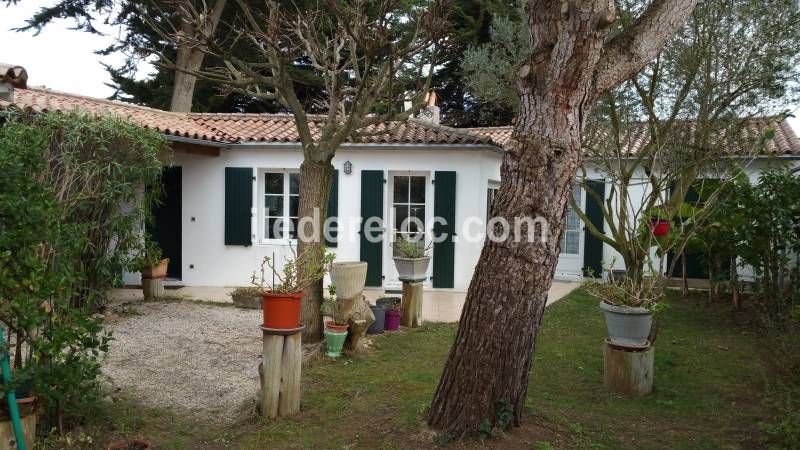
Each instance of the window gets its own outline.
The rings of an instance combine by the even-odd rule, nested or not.
[[[580,253],[581,222],[579,217],[575,211],[567,204],[566,221],[565,229],[560,242],[561,254],[576,255]],[[576,205],[582,209],[582,193],[579,185],[573,185],[571,194],[575,200]]]
[[[486,225],[491,218],[491,211],[494,200],[499,190],[499,183],[494,181],[489,181],[487,192],[486,203],[487,208],[486,209]]]
[[[421,175],[397,175],[392,178],[393,184],[392,203],[394,218],[394,233],[395,240],[401,236],[407,239],[418,239],[417,246],[425,247],[425,217],[426,177]],[[409,220],[404,224],[409,217],[419,219],[419,223],[415,220]],[[418,227],[421,222],[422,228]]]
[[[297,235],[300,177],[299,173],[293,172],[264,172],[264,185],[263,221],[264,231],[263,235],[265,239],[296,239]]]

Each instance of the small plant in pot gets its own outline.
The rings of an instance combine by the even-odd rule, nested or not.
[[[336,288],[333,284],[328,287],[329,295],[324,298],[321,307],[322,314],[328,318],[325,322],[325,327],[324,332],[326,344],[326,354],[331,357],[335,358],[339,357],[348,333],[349,324],[343,319],[340,306],[342,305],[336,300]]]
[[[609,339],[612,345],[629,348],[645,348],[649,345],[648,338],[653,322],[653,315],[663,306],[658,302],[663,296],[659,283],[660,277],[643,277],[638,280],[628,277],[618,278],[606,282],[600,281],[589,281],[584,284],[584,288],[588,293],[601,300],[599,305],[605,316]]]
[[[399,279],[403,281],[418,282],[426,279],[428,266],[430,261],[429,251],[432,244],[424,245],[424,241],[410,239],[398,234],[395,241],[392,245],[394,252],[394,260]]]
[[[251,286],[249,287],[237,287],[228,295],[230,295],[235,306],[239,308],[250,309],[262,309],[262,303],[261,290],[257,287]]]
[[[398,297],[384,297],[376,300],[376,305],[383,308],[385,310],[384,329],[386,331],[396,331],[400,329],[401,315],[401,299]]]
[[[166,277],[168,268],[169,258],[163,258],[162,251],[156,242],[148,235],[146,235],[144,245],[139,254],[136,263],[140,270],[143,279],[156,279]]]
[[[260,267],[260,278],[255,271],[251,279],[252,284],[258,289],[262,298],[263,322],[263,328],[282,330],[291,330],[300,328],[301,312],[301,302],[304,289],[316,281],[322,279],[336,256],[324,249],[319,249],[319,254],[313,254],[318,251],[310,246],[298,256],[293,247],[289,247],[291,254],[285,259],[282,269],[277,269],[274,257],[264,257]],[[314,261],[310,264],[303,264],[299,261]],[[271,272],[271,281],[268,280],[267,271]]]

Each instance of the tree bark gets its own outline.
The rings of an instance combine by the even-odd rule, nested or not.
[[[620,66],[604,65],[602,74],[595,73],[614,15],[614,2],[610,0],[593,0],[561,2],[531,0],[526,5],[532,52],[519,68],[520,113],[511,139],[506,148],[501,169],[501,186],[491,213],[510,222],[510,238],[502,240],[486,239],[468,291],[457,334],[432,404],[427,422],[434,428],[458,436],[476,432],[483,420],[495,424],[499,409],[510,405],[514,413],[514,425],[519,426],[528,387],[528,377],[545,306],[559,254],[559,241],[564,228],[565,208],[577,168],[581,163],[581,143],[584,121],[599,93],[596,87],[599,78],[607,90],[637,72],[655,53],[649,53],[653,46],[662,47],[675,28],[663,35],[663,26],[650,24],[658,30],[635,23],[636,32],[647,36],[647,47],[636,46]],[[546,241],[527,241],[524,226],[518,240],[515,233],[514,218],[543,217],[549,228]],[[648,20],[656,20],[662,16],[665,8],[683,21],[694,6],[695,0],[656,0],[650,5],[662,14],[644,13]],[[641,37],[637,33],[629,42],[639,42]]]
[[[305,217],[313,219],[298,228],[298,236],[302,233],[306,236],[314,236],[313,229],[317,230],[316,240],[306,241],[298,238],[298,254],[302,258],[316,256],[325,245],[323,231],[323,225],[326,218],[330,186],[334,170],[333,166],[329,163],[317,163],[306,159],[300,166],[300,190],[298,215],[301,219]],[[320,309],[323,290],[323,280],[320,280],[305,288],[302,303],[302,319],[305,326],[302,337],[304,342],[313,343],[321,341],[323,337],[323,328],[322,317]],[[319,261],[305,260],[299,263],[306,267]],[[315,209],[319,210],[315,216]]]
[[[205,55],[202,50],[192,45],[182,45],[179,41],[175,63],[177,67],[175,75],[170,105],[170,111],[177,112],[191,112],[197,77],[191,73],[198,71],[202,65]],[[213,34],[219,22],[227,0],[217,0],[208,14],[207,14],[203,32],[209,36]],[[182,19],[180,33],[189,37],[196,33],[191,22]]]

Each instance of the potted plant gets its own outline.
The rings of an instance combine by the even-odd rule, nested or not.
[[[261,292],[258,287],[251,286],[249,287],[237,287],[228,295],[230,295],[235,306],[239,308],[252,309],[262,309],[262,301]]]
[[[146,234],[144,245],[139,255],[137,263],[143,279],[157,279],[166,277],[169,260],[169,258],[162,258],[162,251],[155,241]]]
[[[428,266],[430,261],[430,256],[428,255],[430,248],[430,244],[426,246],[418,240],[409,240],[399,234],[392,246],[396,256],[393,257],[398,274],[399,279],[403,281],[419,282],[426,279]]]
[[[385,331],[395,331],[399,330],[401,319],[401,299],[398,297],[384,297],[376,300],[376,306],[382,307],[385,311],[384,328]]]
[[[336,290],[338,297],[347,299],[354,298],[361,295],[365,285],[368,263],[359,261],[347,261],[345,262],[335,262],[331,265],[330,274],[332,284],[336,286]]]
[[[326,346],[326,355],[335,358],[339,357],[348,334],[349,324],[343,319],[340,306],[342,305],[336,300],[336,289],[335,285],[330,285],[328,289],[329,295],[324,298],[321,306],[323,315],[329,317],[325,322],[325,327],[324,331]]]
[[[604,312],[610,342],[614,345],[630,348],[645,348],[649,345],[648,340],[653,321],[653,315],[660,307],[659,301],[663,295],[658,287],[659,277],[642,277],[639,281],[627,276],[606,281],[588,281],[583,285],[586,291],[600,300],[599,308]]]
[[[285,259],[282,270],[276,269],[274,258],[264,257],[260,267],[260,279],[256,275],[256,271],[252,275],[251,282],[258,290],[262,298],[263,322],[263,328],[283,330],[298,329],[301,325],[301,302],[304,289],[311,284],[323,278],[335,256],[322,248],[317,256],[310,253],[317,251],[312,247],[308,247],[299,257],[293,248],[289,246],[291,254]],[[272,273],[271,281],[267,280],[267,268]],[[311,264],[303,264],[299,261],[315,261]]]

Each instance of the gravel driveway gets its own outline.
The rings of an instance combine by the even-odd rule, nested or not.
[[[212,306],[189,302],[151,302],[118,308],[119,316],[111,315],[108,325],[114,337],[103,365],[103,372],[113,379],[114,384],[148,406],[173,409],[177,412],[201,416],[213,415],[220,420],[234,419],[236,412],[253,406],[258,387],[257,367],[260,361],[261,333],[259,327],[262,313],[258,310],[242,310],[232,307]]]

